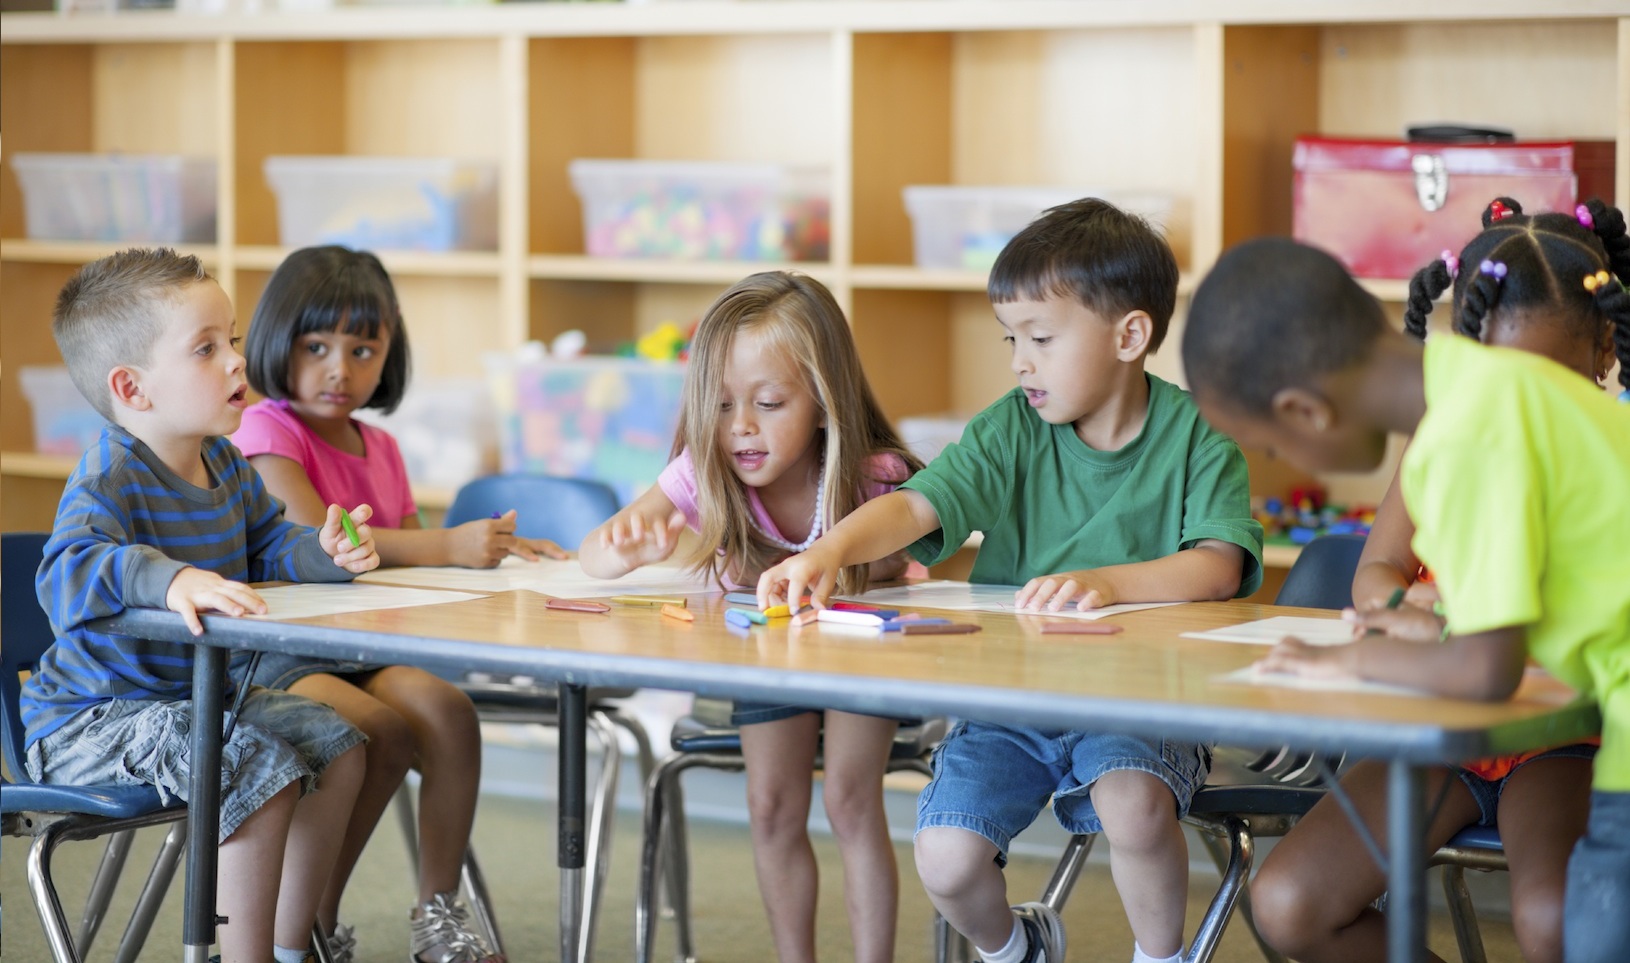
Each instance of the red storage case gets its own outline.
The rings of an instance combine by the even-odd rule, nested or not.
[[[1497,196],[1515,197],[1527,212],[1573,209],[1578,199],[1596,197],[1612,202],[1614,143],[1607,141],[1458,144],[1299,137],[1294,152],[1294,237],[1335,254],[1359,278],[1407,278],[1446,249],[1458,251],[1480,230],[1481,211]]]

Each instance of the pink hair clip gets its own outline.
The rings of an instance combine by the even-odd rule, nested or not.
[[[1440,257],[1445,266],[1448,273],[1451,278],[1455,278],[1458,276],[1459,264],[1459,258],[1451,251],[1446,249],[1441,252]]]
[[[1489,214],[1491,222],[1497,222],[1509,217],[1515,216],[1517,212],[1498,199],[1490,203]]]
[[[1479,263],[1479,271],[1483,274],[1489,275],[1493,277],[1498,281],[1504,279],[1507,273],[1507,267],[1505,263],[1485,259]]]
[[[1588,230],[1594,230],[1594,220],[1590,211],[1587,206],[1583,204],[1576,205],[1575,215],[1580,224]]]

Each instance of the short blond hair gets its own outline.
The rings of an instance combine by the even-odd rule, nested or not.
[[[164,310],[186,286],[212,279],[196,256],[179,254],[171,248],[141,249],[127,249],[84,265],[60,290],[53,313],[52,332],[76,388],[107,419],[114,420],[113,403],[106,382],[108,374],[116,365],[146,365],[168,317]]]

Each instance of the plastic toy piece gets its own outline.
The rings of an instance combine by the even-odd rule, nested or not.
[[[1042,634],[1082,634],[1105,635],[1115,634],[1123,631],[1123,627],[1116,624],[1102,622],[1084,621],[1051,621],[1043,623],[1040,630]]]

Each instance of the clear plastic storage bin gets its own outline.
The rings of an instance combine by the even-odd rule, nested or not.
[[[528,472],[597,479],[613,486],[623,504],[629,504],[653,484],[668,460],[680,413],[685,365],[619,357],[592,357],[517,361],[513,356],[488,355],[488,368],[498,414],[500,467],[504,472]]]
[[[1158,230],[1168,228],[1173,205],[1170,198],[1149,194],[1119,194],[1055,187],[990,187],[935,185],[914,185],[903,188],[904,203],[913,223],[915,264],[923,268],[988,270],[1008,241],[1045,209],[1083,197],[1097,196],[1150,220]]]
[[[76,389],[65,366],[23,366],[18,371],[20,385],[32,411],[35,442],[34,450],[47,454],[77,456],[97,442],[106,420]]]
[[[265,160],[265,175],[278,200],[279,243],[292,248],[331,243],[364,249],[407,250],[495,250],[497,245],[497,165],[492,162],[453,159],[356,156],[271,156]]]
[[[126,155],[71,153],[18,153],[10,158],[22,192],[27,237],[44,240],[125,241],[172,243],[213,243],[216,237],[217,171],[215,159],[164,155]]]
[[[829,173],[823,166],[797,167],[772,164],[581,159],[570,162],[569,175],[583,205],[586,253],[602,257],[737,260],[823,260],[829,255]]]

